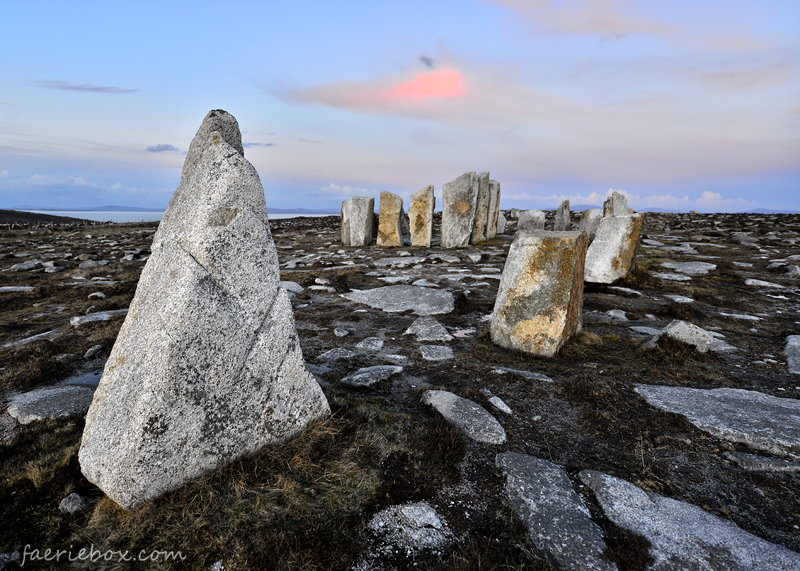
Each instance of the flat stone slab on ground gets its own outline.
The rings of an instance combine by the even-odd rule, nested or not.
[[[367,387],[387,379],[392,375],[402,372],[403,368],[399,366],[381,365],[362,368],[345,377],[340,380],[341,384],[352,387]]]
[[[775,283],[761,280],[753,279],[745,279],[745,285],[755,287],[762,287],[778,289],[785,289],[785,286]]]
[[[427,390],[422,397],[422,402],[433,407],[449,422],[458,428],[471,439],[481,442],[492,444],[502,444],[506,439],[506,432],[497,420],[481,406],[469,400],[465,399],[447,391],[435,390]]]
[[[682,274],[670,273],[655,273],[654,276],[658,278],[663,280],[676,281],[690,281],[691,277],[687,275]]]
[[[345,348],[337,347],[338,348],[331,349],[323,353],[317,357],[317,360],[322,361],[329,361],[341,359],[345,358],[349,358],[355,355],[356,353]]]
[[[578,476],[593,491],[606,516],[618,526],[644,536],[651,542],[650,554],[656,560],[647,567],[648,571],[673,571],[677,569],[704,571],[724,570],[729,571],[780,570],[800,570],[800,555],[781,546],[771,543],[743,530],[730,521],[715,516],[696,506],[646,491],[631,483],[596,471],[584,470]]]
[[[446,346],[424,345],[419,348],[423,359],[430,361],[435,361],[448,360],[453,358],[453,352],[451,348]]]
[[[723,455],[729,460],[735,463],[740,467],[749,471],[776,472],[800,472],[800,463],[785,460],[777,458],[739,452],[725,452]]]
[[[716,265],[711,263],[701,262],[663,262],[661,266],[675,271],[681,273],[691,275],[706,275],[710,271],[716,269]]]
[[[440,548],[452,540],[452,533],[446,523],[426,501],[395,506],[391,506],[375,514],[370,521],[368,525],[373,532],[382,537],[385,542],[403,550],[414,552],[424,549],[433,549]]]
[[[454,297],[452,292],[421,287],[406,285],[393,285],[361,291],[355,291],[340,295],[344,298],[388,312],[399,312],[411,310],[416,314],[421,316],[448,313],[454,310]]]
[[[81,316],[75,316],[70,319],[70,325],[77,328],[87,323],[98,321],[102,321],[109,320],[115,317],[127,315],[129,309],[122,309],[118,310],[104,311]]]
[[[553,463],[524,454],[507,452],[496,455],[496,464],[506,475],[506,493],[514,510],[526,526],[530,538],[545,558],[559,570],[570,571],[610,571],[618,569],[615,565],[604,560],[602,556],[606,547],[601,529],[591,520],[589,511],[578,494],[573,490],[571,481],[565,471]]]
[[[34,421],[52,418],[60,418],[85,414],[92,402],[94,389],[88,387],[69,385],[41,389],[15,396],[10,400],[7,411],[14,418],[23,425]]]
[[[510,373],[519,375],[526,379],[547,382],[554,382],[552,378],[543,374],[527,371],[504,367],[497,366],[492,368],[496,373],[501,374]]]
[[[404,335],[415,334],[417,341],[449,341],[453,340],[453,336],[449,334],[445,327],[438,322],[433,316],[424,316],[419,318],[405,331]]]
[[[690,388],[653,385],[637,385],[634,389],[652,405],[666,411],[684,415],[695,426],[722,439],[746,444],[752,448],[779,455],[787,455],[800,460],[800,400],[775,397],[758,392],[740,389],[724,388],[707,390]]]
[[[379,351],[383,348],[384,342],[381,338],[377,337],[368,337],[363,340],[356,345],[356,348],[367,351]]]

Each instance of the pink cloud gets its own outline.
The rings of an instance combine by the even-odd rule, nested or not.
[[[394,86],[379,94],[379,99],[393,101],[414,100],[419,101],[432,98],[439,99],[448,99],[466,95],[461,75],[458,70],[442,69],[436,71],[419,74],[411,80]]]

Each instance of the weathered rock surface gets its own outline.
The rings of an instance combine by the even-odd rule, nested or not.
[[[70,319],[70,325],[76,328],[88,323],[98,321],[105,321],[120,316],[127,315],[129,309],[122,309],[118,310],[114,310],[92,313],[82,316],[75,316]]]
[[[569,200],[565,200],[560,205],[556,213],[554,221],[554,231],[558,232],[561,231],[570,231],[570,205]]]
[[[8,405],[7,412],[21,424],[27,424],[34,421],[52,418],[61,418],[78,415],[83,415],[89,408],[92,402],[94,390],[83,386],[58,386],[31,391],[12,397]]]
[[[664,262],[660,266],[682,273],[689,275],[706,275],[710,271],[716,270],[716,265],[711,263],[701,262]]]
[[[475,221],[475,213],[478,195],[478,180],[475,172],[467,172],[456,179],[443,185],[443,199],[441,237],[441,247],[446,248],[466,247],[469,243]]]
[[[434,187],[431,185],[419,190],[411,195],[408,212],[411,238],[411,245],[417,247],[430,247],[431,243],[433,216],[435,205]]]
[[[330,414],[327,400],[303,361],[289,299],[279,284],[278,259],[269,229],[263,191],[256,170],[244,158],[237,121],[225,111],[210,111],[189,148],[180,184],[162,218],[127,317],[114,346],[87,417],[79,458],[84,475],[125,509],[180,486],[184,482],[264,446],[286,440],[317,418]]]
[[[533,209],[529,210],[520,211],[517,224],[517,231],[526,230],[533,231],[540,230],[544,230],[545,220],[545,214],[542,210]]]
[[[60,501],[59,508],[60,513],[65,513],[74,514],[82,511],[88,508],[91,502],[88,499],[81,496],[77,493],[71,493]]]
[[[791,335],[786,337],[784,352],[787,358],[787,365],[790,372],[794,374],[800,374],[800,335]]]
[[[449,341],[453,340],[453,336],[449,334],[446,328],[442,325],[432,316],[424,316],[417,319],[404,333],[404,335],[414,334],[418,341]]]
[[[603,209],[588,209],[583,211],[579,223],[579,230],[586,232],[589,242],[594,240],[599,224],[603,216]]]
[[[344,201],[342,207],[342,240],[343,244],[353,246],[368,246],[372,243],[374,226],[374,198],[368,197],[354,197],[354,198]]]
[[[477,175],[478,189],[475,212],[475,219],[470,239],[470,244],[476,245],[486,241],[490,214],[490,203],[489,172],[484,172]]]
[[[449,422],[459,429],[467,436],[475,441],[492,444],[502,444],[506,439],[505,431],[498,421],[480,405],[449,392],[440,390],[429,390],[422,394],[422,402],[433,407]]]
[[[427,502],[418,502],[389,507],[375,514],[369,522],[369,528],[386,543],[411,555],[421,550],[441,548],[452,540],[452,533],[447,524]]]
[[[637,385],[635,390],[653,406],[669,412],[685,415],[688,421],[704,431],[727,441],[744,443],[755,449],[800,459],[800,400],[780,398],[749,390],[726,388],[708,390],[689,388],[652,385]]]
[[[606,547],[601,529],[591,520],[589,511],[577,493],[573,490],[571,481],[563,469],[550,462],[527,455],[511,452],[496,455],[496,464],[506,475],[506,493],[514,510],[526,526],[530,538],[545,558],[558,569],[568,571],[617,570],[616,566],[601,557]]]
[[[380,365],[358,369],[353,373],[341,379],[340,383],[347,386],[354,387],[368,387],[388,378],[392,375],[402,372],[403,368],[399,366]]]
[[[506,218],[502,212],[500,212],[497,219],[496,234],[504,234],[506,230],[507,222]]]
[[[611,216],[626,216],[629,214],[627,204],[627,200],[624,194],[613,191],[611,196],[604,202],[603,215],[604,217]]]
[[[570,337],[581,329],[582,319],[583,271],[587,245],[586,233],[580,232],[537,232],[518,232],[509,250],[499,287],[490,329],[493,342],[504,347],[549,357],[553,356]]]
[[[380,194],[379,215],[379,222],[377,240],[378,247],[401,247],[404,245],[402,236],[403,204],[402,198],[398,195],[382,190]]]
[[[740,467],[748,471],[769,472],[800,472],[800,463],[777,458],[732,451],[729,451],[722,454],[729,460],[735,463]]]
[[[495,180],[489,180],[489,217],[486,235],[487,240],[495,238],[498,232],[498,222],[500,215],[501,186],[499,182]],[[503,224],[503,231],[505,227],[505,218]]]
[[[650,555],[656,560],[646,568],[655,571],[673,571],[679,569],[703,571],[728,570],[732,571],[775,570],[800,570],[800,555],[783,547],[771,543],[741,529],[732,522],[713,515],[696,506],[646,491],[631,483],[596,471],[584,470],[579,475],[582,481],[592,489],[606,516],[619,526],[644,536],[651,542]]]
[[[714,341],[714,337],[710,333],[699,327],[693,324],[678,320],[674,320],[641,346],[644,349],[650,349],[656,346],[657,342],[662,336],[666,336],[676,340],[694,346],[700,353],[706,353],[711,347]]]
[[[446,346],[424,345],[420,347],[422,358],[428,361],[438,361],[453,359],[453,352],[451,348]]]
[[[437,290],[430,288],[407,285],[393,285],[384,287],[361,291],[355,291],[340,295],[344,298],[376,308],[390,313],[411,310],[416,314],[420,316],[450,313],[454,308],[454,296],[449,291]]]
[[[639,243],[643,221],[643,214],[636,214],[632,216],[620,216],[604,217],[600,222],[595,237],[587,251],[584,278],[588,283],[599,283],[610,284],[625,277],[633,268]]]

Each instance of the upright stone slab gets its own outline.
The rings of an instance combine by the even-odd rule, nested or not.
[[[478,186],[478,190],[475,214],[475,220],[470,239],[471,244],[476,245],[486,241],[487,232],[490,213],[489,208],[490,204],[489,179],[489,172],[484,172],[477,175]]]
[[[615,191],[612,194],[604,203],[603,214],[604,217],[613,216],[626,216],[630,214],[628,209],[626,196]]]
[[[497,228],[500,214],[500,206],[501,190],[500,183],[495,180],[489,180],[489,220],[486,238],[489,240],[495,238],[498,232]]]
[[[346,200],[342,202],[340,218],[341,220],[341,240],[344,245],[350,245],[350,207],[352,203],[351,200]]]
[[[529,210],[519,211],[517,227],[517,231],[525,230],[530,231],[544,230],[545,220],[545,214],[542,210],[533,209]]]
[[[536,231],[517,233],[509,251],[499,287],[490,329],[492,341],[501,346],[551,358],[572,335],[580,331],[582,323],[583,270],[587,244],[586,234],[582,232],[561,232]]]
[[[570,231],[570,205],[569,200],[564,200],[556,212],[554,223],[554,231]]]
[[[192,479],[269,444],[285,441],[313,421],[330,413],[327,401],[315,379],[306,368],[294,325],[292,309],[285,290],[279,287],[278,260],[269,227],[263,191],[255,168],[244,158],[237,121],[228,113],[218,110],[209,112],[190,146],[179,186],[163,216],[127,316],[113,348],[86,419],[79,459],[83,474],[125,509],[174,489]]]
[[[497,219],[497,234],[501,234],[505,233],[506,229],[507,222],[504,213],[500,212]]]
[[[433,215],[435,207],[434,187],[430,185],[412,194],[409,203],[409,220],[411,239],[411,245],[419,247],[430,247],[432,234],[432,229]]]
[[[443,185],[443,197],[441,243],[442,248],[451,248],[466,247],[469,243],[474,224],[478,190],[477,176],[475,172],[467,172],[456,179]]]
[[[382,190],[380,194],[379,217],[379,223],[377,241],[378,247],[403,247],[402,235],[403,201],[401,197],[392,193]]]
[[[582,212],[579,224],[579,230],[587,233],[587,236],[590,243],[594,240],[600,222],[603,216],[603,209],[588,209]]]
[[[351,199],[350,212],[350,246],[370,246],[375,235],[374,198],[368,197],[355,197]]]
[[[639,213],[631,216],[613,216],[605,217],[601,220],[595,237],[587,251],[585,273],[584,277],[586,282],[609,284],[625,277],[633,268],[640,239],[643,222],[643,215]]]

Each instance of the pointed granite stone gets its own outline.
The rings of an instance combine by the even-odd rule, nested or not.
[[[256,169],[244,158],[238,124],[227,111],[210,111],[190,146],[179,185],[161,221],[128,314],[115,343],[87,416],[79,457],[82,473],[125,509],[180,487],[183,483],[268,445],[284,441],[330,411],[326,398],[305,365],[294,325],[293,312],[285,290],[279,287],[278,261],[268,222],[263,190]]]
[[[417,247],[430,247],[432,234],[432,229],[433,215],[435,207],[434,187],[430,185],[412,194],[409,203],[409,222],[411,238],[411,245]]]
[[[554,223],[554,231],[570,231],[570,205],[569,200],[564,200],[556,212]]]

